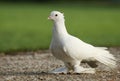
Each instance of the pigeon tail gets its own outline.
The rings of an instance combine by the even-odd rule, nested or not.
[[[116,60],[114,56],[107,51],[105,50],[101,50],[101,53],[100,51],[97,55],[96,53],[95,59],[100,62],[106,65],[111,68],[115,68],[117,65],[116,64]]]

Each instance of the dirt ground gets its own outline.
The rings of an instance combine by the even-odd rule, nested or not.
[[[118,68],[117,66],[116,71],[113,71],[104,65],[100,63],[98,63],[99,65],[95,74],[74,74],[70,73],[66,74],[51,74],[47,72],[50,71],[58,67],[64,66],[63,62],[60,61],[53,57],[51,53],[49,51],[45,52],[38,51],[36,52],[21,52],[9,54],[3,54],[5,53],[0,54],[0,81],[120,81],[120,47],[111,47],[110,49],[109,47],[110,52],[114,54],[118,61],[117,62]],[[83,66],[88,66],[85,64],[83,64]]]

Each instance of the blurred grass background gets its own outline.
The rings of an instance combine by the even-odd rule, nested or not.
[[[31,50],[48,49],[51,40],[52,30],[52,25],[53,23],[51,21],[47,20],[47,16],[48,17],[50,12],[54,10],[58,10],[59,11],[64,12],[65,17],[66,21],[66,26],[69,33],[80,38],[82,40],[95,46],[120,46],[120,6],[113,6],[89,5],[87,4],[85,5],[77,3],[76,4],[68,3],[70,4],[66,3],[56,4],[58,3],[53,4],[43,3],[39,4],[35,3],[15,3],[17,4],[11,3],[0,3],[0,52],[17,51],[27,50]]]

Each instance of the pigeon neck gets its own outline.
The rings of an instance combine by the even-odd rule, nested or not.
[[[60,21],[58,22],[54,22],[54,26],[53,31],[54,34],[63,36],[64,34],[64,36],[68,34],[66,29],[64,21]]]

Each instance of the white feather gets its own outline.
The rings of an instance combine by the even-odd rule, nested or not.
[[[73,35],[68,34],[64,23],[64,18],[63,14],[57,11],[53,11],[53,13],[52,11],[49,17],[50,20],[51,18],[54,22],[53,32],[52,39],[50,47],[51,50],[53,55],[57,58],[61,60],[66,63],[69,62],[71,62],[71,65],[74,60],[73,66],[77,61],[81,61],[80,62],[85,59],[86,60],[96,60],[108,66],[114,68],[112,67],[116,67],[116,60],[114,56],[104,49],[108,49],[104,47],[103,48],[99,47],[95,47],[89,44],[82,41],[76,37],[72,36]],[[56,15],[57,13],[57,17]]]

